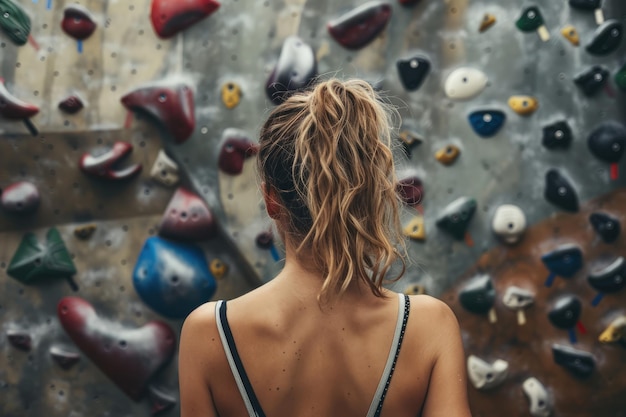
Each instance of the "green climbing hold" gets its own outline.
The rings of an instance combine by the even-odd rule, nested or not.
[[[626,65],[622,66],[620,70],[615,74],[614,79],[616,84],[621,90],[626,91]]]
[[[27,43],[31,28],[31,23],[30,19],[24,10],[16,3],[10,0],[0,0],[0,27],[6,34],[16,45],[21,46]]]
[[[8,275],[25,284],[30,284],[40,279],[55,278],[69,278],[77,272],[70,255],[64,243],[60,234],[56,228],[51,228],[46,235],[46,240],[45,244],[39,243],[34,233],[30,232],[25,234],[20,244],[11,261],[7,271]]]
[[[518,29],[524,32],[531,32],[536,30],[544,24],[543,18],[538,8],[533,6],[524,10],[520,18],[516,21],[516,25]]]

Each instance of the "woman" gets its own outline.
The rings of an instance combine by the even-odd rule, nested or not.
[[[401,258],[397,246],[402,243],[390,135],[389,114],[368,83],[356,80],[343,82],[333,79],[316,85],[312,91],[293,95],[275,109],[261,129],[259,165],[266,208],[285,244],[285,267],[272,281],[232,301],[204,304],[189,315],[182,329],[179,357],[181,417],[239,416],[300,417],[308,416],[375,417],[469,417],[463,349],[456,317],[444,303],[427,296],[404,296],[382,288],[392,265]]]

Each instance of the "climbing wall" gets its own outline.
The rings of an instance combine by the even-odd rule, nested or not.
[[[565,0],[529,3],[510,0],[399,0],[377,1],[235,0],[221,4],[216,1],[110,0],[0,0],[0,289],[0,416],[129,416],[178,414],[176,350],[182,320],[194,307],[210,299],[233,298],[272,278],[281,266],[282,249],[262,206],[254,164],[258,129],[270,110],[293,90],[307,86],[316,75],[365,78],[398,108],[396,155],[410,263],[405,278],[389,286],[397,291],[426,292],[447,301],[459,316],[471,375],[470,398],[474,416],[625,415],[624,382],[626,311],[624,244],[620,229],[626,207],[620,163],[626,141],[624,103],[626,76],[623,36],[626,4],[617,0]]]

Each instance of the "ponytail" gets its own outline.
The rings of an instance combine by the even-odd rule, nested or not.
[[[396,246],[403,243],[398,213],[399,206],[391,145],[391,131],[390,114],[369,84],[361,80],[340,81],[333,79],[316,85],[312,91],[294,95],[274,110],[262,128],[260,142],[259,163],[260,173],[267,186],[277,191],[289,219],[287,234],[294,244],[297,254],[304,251],[311,256],[315,267],[324,274],[324,282],[318,298],[323,303],[329,302],[344,292],[352,282],[365,283],[375,296],[382,296],[382,286],[389,271],[396,260],[402,260],[402,270],[397,278],[404,272],[404,262]]]

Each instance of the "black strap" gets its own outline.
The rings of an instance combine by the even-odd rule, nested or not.
[[[238,353],[232,333],[226,317],[226,301],[224,301],[220,307],[219,314],[219,318],[222,325],[228,346],[244,386],[249,399],[258,417],[266,417],[254,392],[253,388],[247,375],[240,357]]]

